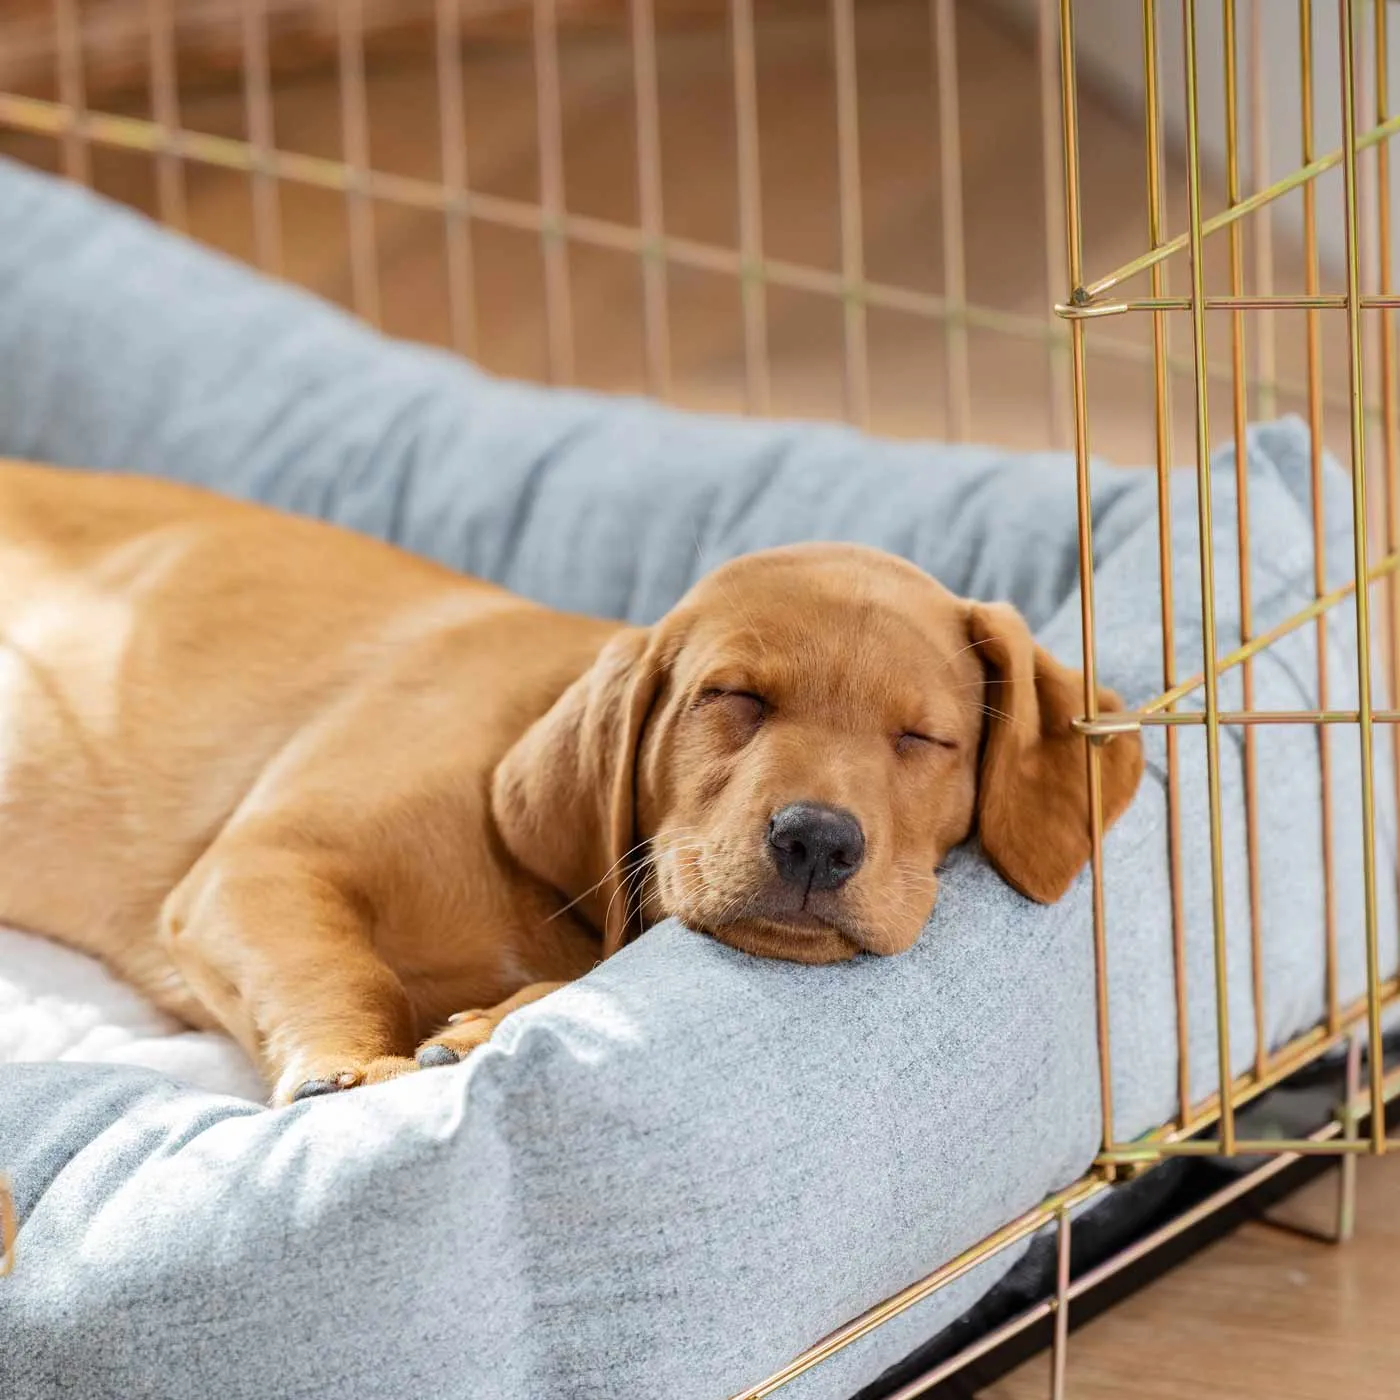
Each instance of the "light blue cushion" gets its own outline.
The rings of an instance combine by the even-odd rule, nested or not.
[[[1101,1135],[1089,881],[1050,909],[1028,904],[967,848],[954,862],[929,930],[908,956],[814,969],[753,960],[668,922],[567,990],[517,1015],[467,1064],[272,1113],[186,1089],[141,1071],[52,1065],[0,1068],[0,1159],[13,1173],[23,1216],[19,1275],[0,1285],[0,1395],[22,1397],[482,1396],[510,1400],[725,1396],[757,1381],[842,1321],[934,1268],[1086,1170]],[[387,342],[304,296],[257,278],[62,185],[0,163],[0,453],[178,476],[354,525],[560,606],[650,620],[718,559],[785,539],[842,537],[895,548],[961,592],[1016,602],[1052,650],[1071,661],[1080,653],[1073,465],[1063,457],[880,442],[836,428],[734,422],[497,382],[451,358]],[[1115,1125],[1128,1138],[1173,1114],[1176,1063],[1161,730],[1155,729],[1142,795],[1105,842]],[[1257,738],[1267,1035],[1274,1044],[1316,1020],[1324,1005],[1317,760],[1313,731],[1279,726]],[[1155,485],[1149,474],[1095,468],[1093,486],[1100,678],[1137,702],[1161,690]],[[1306,431],[1291,420],[1251,432],[1249,476],[1256,628],[1279,622],[1312,597]],[[1216,1082],[1203,734],[1193,727],[1179,741],[1193,1085],[1203,1096]],[[960,1314],[1016,1257],[1010,1250],[803,1377],[786,1395],[846,1396]],[[1222,763],[1233,1068],[1253,1060],[1240,749],[1230,734]],[[1332,743],[1342,996],[1363,990],[1355,732]],[[1193,477],[1174,482],[1178,670],[1201,664]],[[1255,662],[1257,705],[1314,706],[1315,632],[1305,627]],[[1227,453],[1214,467],[1219,644],[1238,640],[1233,464]],[[1354,635],[1340,610],[1329,656],[1333,706],[1355,705]],[[1350,554],[1347,484],[1328,468],[1330,557],[1340,571]],[[1395,966],[1393,879],[1380,879],[1385,967]],[[1394,849],[1391,787],[1378,780],[1384,870]],[[1239,671],[1221,678],[1221,705],[1239,706]],[[1376,771],[1390,773],[1388,736],[1380,735]]]

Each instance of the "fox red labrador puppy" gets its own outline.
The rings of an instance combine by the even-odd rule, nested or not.
[[[376,1081],[465,1056],[510,1012],[580,974],[664,915],[749,953],[814,963],[908,950],[931,914],[944,854],[974,832],[1001,875],[1034,901],[1058,899],[1090,855],[1083,741],[1070,726],[1082,703],[1082,679],[1039,649],[1014,609],[960,600],[908,562],[868,548],[824,543],[755,553],[717,569],[651,628],[554,612],[350,532],[167,483],[10,464],[0,474],[0,918],[95,953],[165,1009],[197,1026],[226,1028],[262,1067],[278,1102]],[[1142,770],[1140,743],[1124,734],[1102,751],[1104,818],[1112,822],[1131,800]]]

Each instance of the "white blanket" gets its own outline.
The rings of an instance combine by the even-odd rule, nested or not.
[[[224,1034],[192,1030],[160,1011],[94,959],[41,937],[0,927],[0,1064],[24,1061],[84,1061],[144,1066],[201,1089],[262,1101],[266,1094],[256,1070],[235,1043]]]

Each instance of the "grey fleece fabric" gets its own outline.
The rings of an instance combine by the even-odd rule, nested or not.
[[[0,1161],[13,1173],[22,1219],[19,1274],[0,1286],[0,1394],[9,1397],[481,1397],[486,1400],[723,1397],[754,1383],[841,1322],[932,1269],[1087,1169],[1101,1134],[1089,880],[1048,909],[1023,901],[969,847],[956,855],[926,935],[906,956],[817,969],[753,960],[668,922],[573,986],[515,1016],[464,1065],[274,1112],[193,1091],[138,1070],[53,1064],[0,1068]],[[899,551],[962,593],[1013,601],[1064,660],[1080,656],[1073,465],[1063,457],[880,442],[841,429],[696,418],[646,404],[499,383],[452,358],[386,341],[305,296],[262,280],[60,183],[0,163],[0,453],[177,477],[341,521],[557,605],[641,620],[657,617],[703,569],[739,552],[799,537],[862,540]],[[1144,789],[1105,843],[1113,1112],[1118,1137],[1137,1135],[1174,1113],[1176,1055],[1162,730],[1150,730]],[[1306,728],[1269,727],[1257,737],[1266,1035],[1275,1044],[1320,1017],[1324,986],[1317,738]],[[1092,475],[1100,677],[1133,703],[1161,689],[1155,486],[1149,474],[1101,467]],[[1311,598],[1307,433],[1293,420],[1251,431],[1249,473],[1256,627],[1269,627]],[[1181,731],[1181,806],[1192,1083],[1202,1096],[1217,1084],[1203,732]],[[965,1310],[1015,1258],[1009,1251],[805,1375],[787,1395],[847,1396]],[[1233,1070],[1244,1070],[1255,1052],[1240,750],[1228,734],[1221,765]],[[1346,730],[1332,742],[1341,995],[1364,990],[1357,743]],[[1180,473],[1172,489],[1179,672],[1200,667],[1200,606],[1193,475]],[[1255,663],[1257,705],[1315,705],[1315,631],[1305,627]],[[1219,646],[1238,639],[1233,464],[1227,453],[1213,467]],[[1330,634],[1331,704],[1355,704],[1354,628],[1342,609]],[[1345,478],[1328,466],[1329,558],[1348,559],[1349,500]],[[1396,966],[1393,879],[1380,879],[1382,963]],[[1395,847],[1389,783],[1377,781],[1383,872]],[[1239,673],[1221,678],[1221,705],[1239,706]],[[1380,734],[1376,770],[1389,773],[1388,735]]]

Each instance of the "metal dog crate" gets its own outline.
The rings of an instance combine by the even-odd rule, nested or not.
[[[1031,440],[1072,449],[1078,465],[1086,752],[1091,791],[1103,1144],[1091,1173],[836,1331],[743,1395],[758,1400],[1018,1240],[1058,1227],[1055,1293],[902,1389],[912,1398],[1031,1325],[1052,1322],[1051,1395],[1064,1396],[1071,1305],[1109,1276],[1307,1154],[1339,1157],[1338,1239],[1350,1233],[1357,1154],[1385,1152],[1385,1109],[1400,1080],[1361,1054],[1400,991],[1382,976],[1376,896],[1375,785],[1400,779],[1374,770],[1374,726],[1400,720],[1400,444],[1391,242],[1389,5],[1379,0],[1217,0],[1009,1],[997,11],[1032,81],[998,97],[1017,150],[977,142],[959,50],[988,26],[987,7],[944,0],[773,0],[418,0],[24,0],[0,22],[0,148],[146,207],[163,221],[345,302],[368,320],[555,383],[590,382],[589,336],[635,336],[636,354],[605,384],[701,406],[782,409],[782,299],[798,298],[836,332],[841,414],[859,426],[891,427],[880,403],[888,328],[927,349],[914,405],[928,417],[892,425],[958,439],[987,430],[976,409],[991,379],[979,354],[1012,355],[1044,384]],[[1221,1094],[1197,1095],[1182,1049],[1175,1118],[1142,1140],[1115,1132],[1105,974],[1099,747],[1127,728],[1165,725],[1168,800],[1176,807],[1179,726],[1203,726],[1208,757]],[[1175,672],[1169,500],[1176,464],[1195,469],[1201,536],[1210,537],[1212,425],[1227,423],[1242,464],[1247,417],[1292,406],[1311,424],[1315,482],[1326,441],[1350,462],[1355,528],[1350,583],[1328,589],[1315,493],[1316,601],[1269,631],[1253,631],[1248,568],[1240,567],[1243,645],[1216,650],[1211,551],[1201,550],[1205,648],[1199,673]],[[1337,745],[1359,745],[1369,991],[1354,1005],[1338,1000],[1336,927],[1324,921],[1328,1003],[1323,1022],[1278,1049],[1267,1049],[1260,947],[1255,734],[1263,723],[1313,726],[1323,781],[1321,872],[1327,890],[1335,879],[1326,774]],[[1105,400],[1131,381],[1141,453],[1158,475],[1163,641],[1161,694],[1130,715],[1096,713],[1088,464]],[[923,126],[906,124],[922,183],[918,273],[885,272],[871,225],[872,26],[924,63]],[[1184,1154],[1259,1158],[1213,1197],[1086,1273],[1070,1275],[1071,1211],[1125,1179]],[[1242,733],[1258,1055],[1247,1074],[1230,1076],[1218,750],[1232,729]],[[1323,642],[1335,608],[1354,609],[1360,657],[1356,709],[1329,709],[1323,661],[1315,712],[1254,709],[1251,664],[1284,635],[1310,627]],[[1247,1140],[1236,1117],[1249,1101],[1345,1046],[1346,1094],[1332,1121],[1305,1139]],[[1134,112],[1135,255],[1104,271],[1095,211],[1106,182],[1083,161],[1092,114]],[[604,209],[570,166],[571,65],[608,82],[626,137],[612,158],[621,194]],[[729,192],[715,219],[676,218],[676,191],[706,167],[692,151],[680,176],[670,153],[684,124],[666,117],[668,100],[703,63],[717,76],[707,111],[721,134],[708,146],[712,184]],[[510,238],[516,273],[535,280],[540,345],[511,361],[483,299],[500,277],[482,270],[492,238]],[[718,298],[733,322],[735,372],[716,389],[677,360],[684,306]],[[967,215],[974,194],[1029,150],[1026,222],[1013,221],[1011,254],[978,281],[968,270],[1007,219]],[[830,157],[814,175],[786,148],[771,86],[792,80],[793,63],[808,63],[828,119],[804,147]],[[428,127],[391,161],[379,158],[375,76],[386,64],[413,75],[386,93],[427,92]],[[396,321],[392,245],[430,238],[435,317]],[[775,172],[785,188],[810,176],[833,235],[808,257],[771,212]],[[343,287],[328,286],[288,254],[288,233],[316,200],[323,226],[343,238]],[[472,135],[494,124],[530,133],[527,185],[483,177]],[[292,147],[278,128],[315,72],[335,96],[321,149]],[[1184,913],[1175,815],[1171,843],[1178,1043],[1187,1046]],[[1135,71],[1079,79],[1098,42],[1132,19]],[[529,82],[526,98],[482,111],[483,61]],[[606,259],[613,296],[581,294],[580,267]],[[1218,678],[1239,668],[1244,706],[1221,709]],[[181,86],[193,70],[223,93],[212,106]],[[1327,286],[1320,243],[1338,243],[1341,284]],[[1384,647],[1387,694],[1372,695],[1372,642]],[[1239,557],[1248,545],[1245,468],[1239,466]],[[1282,230],[1292,229],[1294,289],[1281,271]],[[1275,175],[1270,146],[1299,153]],[[1280,22],[1292,37],[1289,63],[1278,62]],[[1278,103],[1296,112],[1296,131],[1280,131]],[[1319,140],[1322,119],[1340,123],[1335,146]]]

